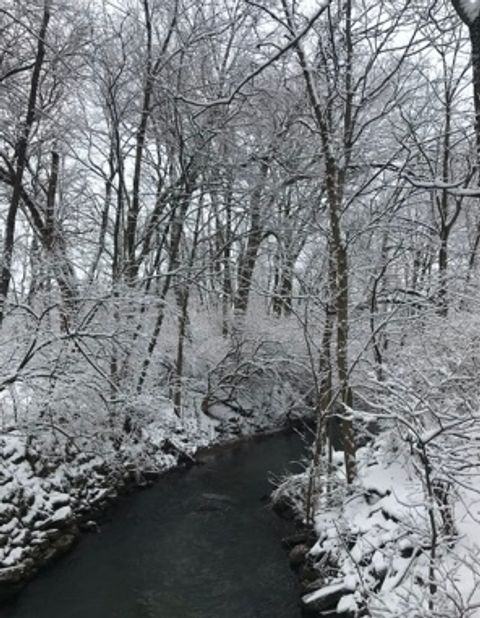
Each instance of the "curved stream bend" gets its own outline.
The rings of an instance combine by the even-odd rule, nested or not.
[[[210,455],[205,465],[166,476],[150,490],[128,496],[115,507],[112,520],[102,525],[102,534],[85,536],[72,553],[46,569],[22,591],[16,600],[0,612],[3,618],[146,618],[300,618],[298,589],[280,541],[286,525],[267,508],[261,497],[270,492],[268,473],[281,474],[288,463],[298,459],[302,451],[299,437],[280,434],[259,442],[247,442],[220,450],[218,454]]]

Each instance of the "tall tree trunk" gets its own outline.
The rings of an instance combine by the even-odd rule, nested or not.
[[[178,0],[174,2],[173,16],[157,58],[153,63],[153,34],[152,11],[148,0],[143,0],[143,7],[147,47],[146,54],[145,80],[142,95],[142,105],[140,119],[136,134],[132,194],[132,198],[128,208],[125,237],[126,273],[125,271],[127,284],[134,285],[138,269],[136,258],[137,228],[141,205],[140,198],[140,192],[148,124],[152,113],[152,101],[155,79],[160,69],[163,59],[173,35],[177,19],[178,5]]]
[[[142,104],[140,120],[136,135],[134,171],[133,176],[132,199],[128,211],[125,238],[126,270],[126,279],[129,284],[133,284],[136,276],[136,259],[135,255],[138,217],[140,210],[140,188],[147,127],[151,112],[151,100],[153,92],[152,41],[152,27],[150,7],[148,0],[143,0],[147,50],[145,73],[145,81],[143,91]]]
[[[477,180],[480,184],[480,17],[478,17],[469,28],[472,53],[473,90],[475,117],[475,124],[474,122],[476,141],[476,148]]]
[[[222,262],[223,268],[222,295],[222,333],[224,337],[228,336],[230,328],[232,296],[233,292],[231,266],[231,247],[232,225],[232,198],[233,188],[228,186],[225,206],[226,210],[226,220],[224,238],[223,258]]]
[[[239,267],[238,280],[238,286],[235,304],[235,312],[241,319],[247,310],[254,269],[262,239],[261,214],[261,199],[263,194],[264,186],[268,174],[269,166],[268,160],[263,159],[260,165],[260,174],[250,200],[250,222],[245,253]]]
[[[50,8],[51,0],[44,0],[42,20],[37,38],[37,47],[30,85],[29,95],[25,120],[15,147],[15,170],[13,187],[7,217],[2,255],[2,265],[0,281],[0,327],[2,326],[5,314],[5,308],[11,280],[11,274],[17,214],[22,194],[22,186],[24,173],[27,165],[27,155],[30,135],[35,119],[37,100],[41,74],[45,56],[46,38],[50,17]]]
[[[184,352],[185,342],[187,335],[188,321],[188,306],[190,295],[190,286],[187,279],[178,285],[176,290],[177,304],[179,312],[178,319],[178,333],[176,363],[176,379],[173,402],[175,414],[181,418],[182,408],[182,398],[183,390],[182,386],[184,370]],[[202,209],[204,195],[202,194],[198,207],[193,239],[190,254],[188,259],[187,268],[191,272],[194,264],[198,243],[200,228],[201,213]]]
[[[438,299],[438,311],[441,316],[447,317],[448,313],[448,300],[447,295],[448,273],[448,245],[449,235],[451,227],[449,223],[449,198],[447,190],[443,190],[441,196],[437,198],[437,205],[440,218],[440,223],[439,238],[440,244],[438,254],[439,284]],[[451,98],[447,90],[446,94],[445,121],[445,129],[442,147],[443,147],[442,158],[442,180],[446,185],[449,180],[449,175],[451,131]]]
[[[75,274],[67,259],[65,241],[57,220],[56,209],[56,200],[58,189],[60,158],[59,154],[53,150],[51,157],[51,169],[47,192],[47,203],[44,230],[44,244],[46,249],[48,262],[51,267],[62,297],[62,310],[61,317],[64,328],[68,328],[76,305]]]
[[[448,240],[449,232],[448,227],[442,226],[440,233],[440,244],[438,252],[439,285],[438,298],[438,313],[443,317],[447,317],[448,313],[447,285],[448,283]]]
[[[452,3],[460,18],[468,26],[471,44],[472,78],[474,105],[475,117],[474,124],[476,140],[476,154],[477,178],[480,183],[480,167],[480,9],[476,8],[476,16],[473,12],[475,8],[472,3],[471,11],[465,10],[465,5],[463,0],[452,0]]]

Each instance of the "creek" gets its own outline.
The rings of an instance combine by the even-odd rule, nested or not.
[[[83,535],[77,546],[70,553],[46,567],[6,606],[0,610],[1,618],[273,618],[300,618],[298,585],[280,541],[290,527],[272,512],[266,499],[272,488],[269,477],[281,475],[288,470],[297,471],[303,447],[299,436],[289,434],[276,434],[267,438],[242,442],[208,452],[203,457],[203,465],[166,474],[149,489],[133,493],[121,499],[105,516],[100,525],[102,532]]]

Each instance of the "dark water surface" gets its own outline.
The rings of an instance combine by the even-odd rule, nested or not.
[[[271,512],[262,498],[270,489],[268,473],[281,474],[299,458],[302,450],[299,437],[289,435],[277,435],[259,442],[247,442],[209,455],[206,465],[165,476],[154,487],[123,498],[113,510],[109,521],[103,523],[101,533],[84,536],[73,552],[44,570],[23,590],[12,604],[0,609],[1,618],[300,618],[298,589],[280,540],[287,526]]]

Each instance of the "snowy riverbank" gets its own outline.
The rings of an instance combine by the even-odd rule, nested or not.
[[[94,450],[72,449],[65,440],[52,440],[52,431],[37,433],[34,438],[15,429],[0,436],[0,595],[8,595],[16,585],[24,582],[43,564],[70,548],[83,529],[96,529],[95,516],[122,493],[130,488],[147,484],[159,475],[175,467],[194,461],[198,450],[250,435],[260,434],[285,426],[286,418],[281,412],[267,415],[261,410],[253,411],[249,419],[223,420],[205,416],[196,424],[181,422],[170,409],[163,409],[161,423],[152,423],[138,430],[119,446],[106,439],[96,443]]]
[[[358,476],[354,485],[347,489],[343,476],[342,453],[335,453],[332,477],[334,492],[327,495],[325,475],[318,475],[316,481],[318,493],[312,532],[299,535],[289,546],[291,565],[298,568],[303,590],[302,605],[305,614],[316,616],[369,616],[375,618],[406,616],[440,616],[477,618],[479,597],[478,581],[480,525],[478,521],[478,494],[470,490],[461,491],[452,496],[452,504],[438,494],[434,504],[429,500],[426,487],[418,473],[418,464],[394,435],[387,435],[358,451]],[[305,523],[305,498],[308,481],[307,472],[289,478],[272,495],[280,510],[288,507]]]

